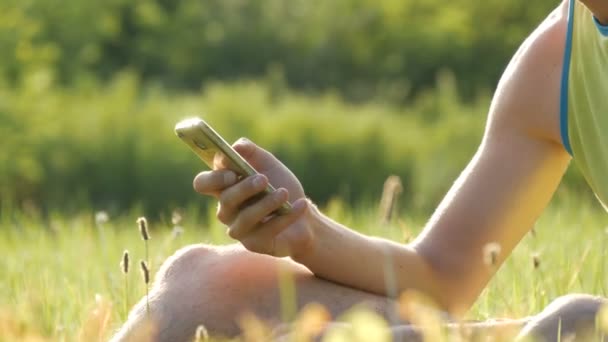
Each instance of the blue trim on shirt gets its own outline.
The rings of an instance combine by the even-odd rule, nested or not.
[[[565,48],[562,72],[560,95],[560,128],[562,143],[567,152],[572,156],[572,152],[569,139],[568,128],[568,89],[570,69],[572,44],[574,13],[574,5],[576,0],[570,0],[570,3],[568,17],[568,22]]]
[[[595,16],[593,18],[594,22],[600,33],[604,36],[608,37],[608,25],[606,25],[602,24]]]

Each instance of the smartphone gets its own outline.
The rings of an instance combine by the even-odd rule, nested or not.
[[[178,137],[189,146],[198,157],[203,160],[210,169],[214,169],[214,160],[218,154],[225,156],[229,163],[228,168],[235,172],[242,179],[259,173],[239,154],[207,123],[199,118],[190,118],[178,122],[175,127],[175,132]],[[274,214],[283,215],[289,213],[292,208],[289,202],[285,202]],[[270,183],[267,188],[259,195],[261,197],[276,190]]]

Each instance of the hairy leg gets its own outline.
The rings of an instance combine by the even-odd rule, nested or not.
[[[246,251],[239,245],[215,247],[206,245],[194,245],[179,250],[164,263],[157,274],[149,298],[151,320],[147,320],[146,303],[144,298],[135,306],[130,314],[127,322],[115,337],[115,341],[134,340],[136,335],[153,335],[157,341],[183,341],[191,339],[197,327],[202,324],[212,333],[227,336],[233,336],[239,333],[238,318],[243,312],[250,312],[262,319],[280,324],[280,293],[278,287],[279,272],[288,272],[293,278],[296,290],[296,301],[298,310],[310,302],[316,302],[325,306],[334,317],[358,304],[362,304],[388,318],[393,303],[386,298],[347,287],[317,278],[304,267],[288,259],[279,259]],[[356,271],[356,263],[352,268]]]

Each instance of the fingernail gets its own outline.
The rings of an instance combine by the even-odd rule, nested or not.
[[[298,200],[294,203],[293,203],[292,207],[294,211],[298,211],[301,209],[302,209],[307,206],[308,202],[308,201],[304,199],[299,199],[301,200]]]
[[[198,191],[201,183],[201,174],[197,174],[199,175],[196,175],[193,181],[193,185],[194,189]]]
[[[256,175],[253,180],[253,185],[257,188],[261,187],[265,185],[265,177],[261,175]]]
[[[276,192],[275,195],[279,198],[286,196],[288,193],[288,191],[287,190],[283,188],[279,188]]]
[[[224,181],[226,185],[230,185],[234,184],[237,180],[237,177],[235,173],[231,171],[227,171],[224,175]]]
[[[237,143],[243,144],[247,144],[251,141],[250,140],[244,137],[242,137],[238,139]]]

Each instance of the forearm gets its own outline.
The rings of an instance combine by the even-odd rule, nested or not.
[[[349,229],[328,218],[317,211],[313,215],[314,242],[310,252],[293,258],[298,262],[306,266],[317,276],[331,281],[374,293],[392,297],[408,289],[418,290],[430,296],[441,303],[439,284],[434,273],[422,257],[411,247],[383,239],[369,237]]]

